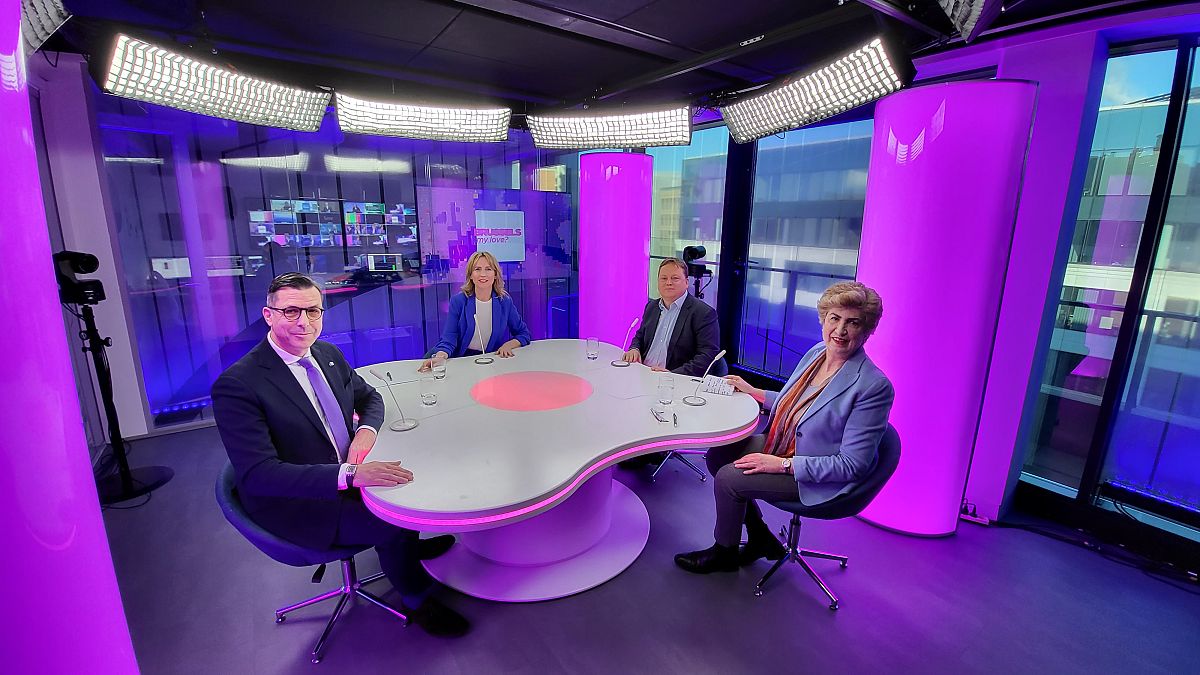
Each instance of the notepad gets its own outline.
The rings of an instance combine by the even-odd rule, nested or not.
[[[713,375],[706,376],[701,385],[703,392],[727,396],[731,396],[735,390],[733,384],[725,378]]]

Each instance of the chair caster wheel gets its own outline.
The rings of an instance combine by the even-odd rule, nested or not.
[[[700,479],[702,483],[706,483],[707,479],[706,475],[705,477],[701,477],[701,479]]]
[[[282,615],[277,615],[275,619],[275,623],[278,624],[285,622],[286,616]]]
[[[761,597],[764,595],[764,591],[760,589],[759,589],[754,592],[755,597]]]
[[[834,602],[829,605],[829,609],[832,610],[836,610],[840,607],[838,602]]]
[[[310,660],[314,664],[319,664],[323,658],[319,657],[315,657]]]

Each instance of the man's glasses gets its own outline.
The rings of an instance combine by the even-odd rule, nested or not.
[[[298,320],[302,312],[306,314],[307,318],[311,321],[317,321],[322,319],[325,310],[320,307],[312,307],[302,308],[291,306],[284,308],[279,308],[267,306],[267,308],[283,315],[286,320],[294,322]]]

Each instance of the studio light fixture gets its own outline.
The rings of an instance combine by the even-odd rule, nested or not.
[[[764,93],[746,98],[719,108],[736,143],[745,143],[763,137],[807,125],[846,111],[899,90],[908,81],[909,73],[903,62],[891,57],[882,39],[876,39],[825,66],[800,76],[795,76]]]
[[[156,157],[131,157],[109,156],[104,156],[105,163],[127,164],[164,165],[164,159]]]
[[[691,139],[691,110],[685,106],[663,110],[621,115],[528,115],[526,119],[535,144],[538,148],[565,149],[639,148],[690,144]]]
[[[118,38],[104,88],[107,92],[120,96],[235,121],[300,131],[317,131],[330,98],[330,93],[295,88],[243,75],[198,61],[122,34]]]
[[[22,0],[21,17],[21,31],[26,55],[32,54],[54,34],[71,16],[59,0]]]
[[[385,159],[370,157],[349,157],[326,154],[324,158],[324,164],[327,171],[335,173],[411,173],[411,164],[408,160],[398,159]]]
[[[504,108],[483,109],[438,107],[370,101],[338,93],[336,97],[337,117],[341,130],[346,133],[392,136],[415,139],[466,142],[499,142],[507,140],[511,110]]]
[[[308,152],[302,151],[291,155],[232,158],[220,158],[219,162],[227,166],[267,169],[276,169],[303,172],[309,168],[310,156]]]
[[[1000,0],[938,0],[939,5],[950,19],[964,39],[969,41],[977,37],[976,32],[978,26],[981,30],[980,19],[986,17],[984,24],[989,23],[991,18],[999,11]]]

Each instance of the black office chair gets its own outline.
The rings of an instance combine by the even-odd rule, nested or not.
[[[650,476],[650,481],[654,482],[658,474],[666,465],[669,460],[676,459],[684,464],[699,476],[701,482],[706,482],[707,474],[687,457],[688,454],[697,454],[702,455],[706,453],[707,449],[681,449],[668,451]],[[723,357],[715,362],[710,370],[710,374],[723,378],[729,372],[727,364]]]
[[[846,556],[799,548],[799,538],[802,522],[800,517],[833,520],[855,516],[867,507],[894,473],[898,465],[901,452],[901,443],[897,431],[889,424],[880,442],[877,463],[871,474],[851,491],[814,506],[807,506],[797,501],[781,501],[769,502],[772,506],[791,513],[792,517],[785,531],[781,528],[780,534],[786,537],[786,552],[756,584],[755,596],[763,596],[764,585],[781,566],[790,559],[799,564],[813,581],[818,584],[830,600],[829,609],[837,610],[840,601],[804,557],[812,557],[838,561],[843,569],[849,560]]]
[[[385,577],[381,572],[360,580],[357,576],[354,556],[370,547],[364,546],[315,549],[298,545],[277,536],[256,524],[245,511],[237,495],[233,467],[226,462],[216,482],[216,498],[226,519],[248,540],[264,553],[278,562],[295,567],[319,566],[313,577],[314,584],[320,581],[327,563],[340,561],[342,573],[341,587],[275,611],[276,623],[283,623],[289,612],[335,597],[339,600],[312,652],[312,663],[319,663],[329,635],[349,599],[356,595],[389,612],[403,621],[406,627],[408,619],[405,615],[378,597],[360,587]]]

